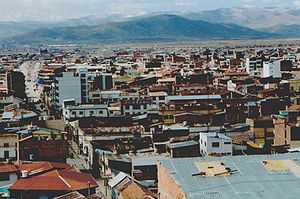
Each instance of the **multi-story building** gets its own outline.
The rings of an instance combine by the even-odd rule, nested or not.
[[[233,147],[231,138],[228,137],[221,133],[200,133],[199,139],[200,149],[200,154],[204,155],[202,156],[215,155],[232,155]]]
[[[17,145],[18,139],[16,134],[0,134],[0,159],[4,159],[2,160],[9,159],[16,159],[17,155]]]
[[[81,69],[77,72],[63,72],[60,76],[56,76],[55,79],[53,87],[54,87],[54,95],[53,93],[54,102],[55,106],[61,108],[63,104],[63,101],[69,99],[75,99],[76,103],[86,103],[88,100],[87,76],[87,72],[85,69]]]
[[[263,68],[262,77],[265,78],[270,77],[277,78],[281,78],[281,71],[280,62],[278,61],[274,61],[276,62],[263,62]]]
[[[281,110],[279,115],[275,115],[273,116],[274,128],[274,146],[287,146],[290,148],[299,148],[300,146],[300,129],[299,120],[300,112],[298,108],[298,110],[294,110],[290,109],[290,110],[282,111]],[[299,108],[298,104],[296,106]]]
[[[274,131],[274,126],[272,118],[268,116],[263,116],[265,117],[253,118],[252,119],[248,118],[247,117],[246,122],[250,127],[250,133],[251,131],[254,135],[254,139],[255,143],[256,144],[260,147],[263,148],[263,147],[268,149],[272,146],[274,137],[273,129]]]
[[[97,89],[102,90],[110,90],[114,87],[113,86],[112,74],[99,74],[101,75],[97,75],[94,79],[94,89],[97,90]]]
[[[74,99],[69,101],[64,101],[63,111],[63,115],[65,120],[72,120],[77,118],[92,117],[108,117],[109,112],[108,111],[108,104],[76,104]]]
[[[256,58],[257,57],[253,57],[249,58],[246,58],[245,66],[246,68],[246,72],[249,73],[250,76],[258,76],[256,77],[260,76],[262,67],[262,61],[263,63],[262,59]]]

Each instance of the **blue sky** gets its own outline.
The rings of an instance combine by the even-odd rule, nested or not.
[[[102,16],[106,16],[114,14],[124,14],[129,16],[147,13],[147,12],[168,11],[188,11],[209,10],[224,7],[243,7],[247,6],[264,7],[285,7],[300,8],[300,0],[0,0],[0,21],[22,21],[27,20],[50,21],[59,21],[71,18],[77,18],[91,15]]]

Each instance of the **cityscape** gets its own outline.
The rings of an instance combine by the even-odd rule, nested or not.
[[[0,199],[200,199],[205,198],[270,199],[298,199],[300,192],[300,2],[296,0],[268,0],[264,1],[252,0],[225,1],[219,0],[203,1],[157,0],[90,0],[58,1],[15,0],[0,2]]]

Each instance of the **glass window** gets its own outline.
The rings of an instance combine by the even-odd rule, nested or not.
[[[219,146],[219,142],[212,142],[212,147],[214,148],[218,148]]]

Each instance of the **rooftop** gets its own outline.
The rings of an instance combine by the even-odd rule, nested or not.
[[[300,178],[297,177],[300,164],[300,153],[295,153],[293,154],[242,156],[212,157],[187,158],[160,160],[161,165],[163,165],[178,184],[185,192],[189,198],[262,198],[299,198]],[[230,175],[206,176],[196,175],[194,174],[199,173],[199,168],[195,163],[199,162],[220,162],[225,165],[226,168],[230,168]],[[270,169],[266,166],[265,162],[270,160],[279,161],[279,159],[282,166],[274,168],[274,164],[271,164]]]

